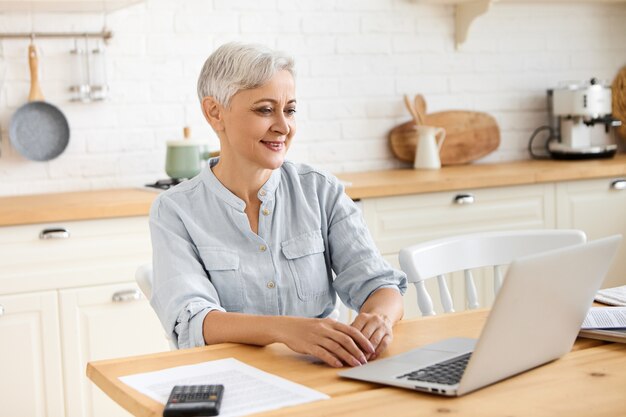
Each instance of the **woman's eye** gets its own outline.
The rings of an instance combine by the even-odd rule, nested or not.
[[[257,109],[256,110],[256,111],[262,114],[271,114],[273,110],[271,107],[262,107]]]
[[[297,112],[295,108],[290,108],[292,109],[287,109],[284,111],[287,116],[294,116],[296,113]]]

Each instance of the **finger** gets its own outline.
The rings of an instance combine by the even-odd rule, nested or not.
[[[384,327],[378,327],[374,332],[369,339],[372,344],[375,348],[377,350],[379,345],[383,339],[388,333]]]
[[[363,362],[352,354],[339,343],[331,339],[323,339],[320,344],[324,349],[334,356],[342,360],[346,364],[352,366],[359,366],[365,362],[365,358],[359,350],[358,357],[363,358]]]
[[[365,325],[367,325],[368,321],[366,317],[362,314],[359,314],[356,318],[352,323],[351,326],[355,328],[360,331],[362,331]]]
[[[378,345],[374,354],[372,358],[372,360],[376,358],[382,354],[387,348],[391,343],[393,339],[392,335],[388,334],[386,334],[382,339]]]
[[[344,334],[347,335],[362,348],[364,352],[371,353],[375,352],[374,346],[370,343],[369,339],[364,336],[361,332],[354,327],[346,325],[342,323],[336,323],[335,329]]]
[[[335,356],[321,346],[316,346],[311,352],[312,355],[320,359],[330,366],[332,367],[339,368],[343,367],[343,363]]]
[[[360,332],[371,342],[374,347],[378,344],[374,342],[373,335],[380,329],[384,329],[384,323],[377,320],[370,320],[364,327]]]

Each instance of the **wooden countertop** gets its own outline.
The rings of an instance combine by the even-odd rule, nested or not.
[[[345,191],[354,199],[468,189],[515,185],[519,185],[598,178],[626,176],[626,154],[620,154],[611,159],[580,161],[532,160],[495,164],[478,164],[443,167],[439,170],[423,170],[403,169],[339,174],[338,177],[349,184]]]
[[[346,187],[347,194],[354,199],[468,189],[611,177],[619,177],[626,176],[626,154],[621,154],[609,160],[574,161],[534,160],[496,164],[477,164],[445,167],[432,171],[424,170],[402,169],[339,174],[338,178],[350,184]],[[143,216],[148,214],[151,203],[158,194],[154,191],[137,188],[62,193],[6,197],[0,197],[0,226],[118,217]]]
[[[120,217],[143,216],[147,215],[153,200],[158,195],[156,191],[138,189],[118,189],[44,194],[8,197],[0,197],[0,226],[27,224]]]

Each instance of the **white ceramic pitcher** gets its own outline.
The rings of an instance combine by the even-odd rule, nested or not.
[[[441,168],[441,163],[439,154],[446,135],[445,129],[438,127],[420,125],[416,126],[417,140],[416,154],[414,162],[414,169],[437,169]]]

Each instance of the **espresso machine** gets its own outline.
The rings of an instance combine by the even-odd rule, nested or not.
[[[593,78],[589,81],[578,83],[569,83],[558,88],[548,90],[548,107],[550,114],[550,128],[551,136],[547,143],[547,149],[550,156],[556,159],[574,159],[607,158],[613,157],[617,150],[617,145],[615,141],[615,127],[621,126],[621,121],[612,116],[612,102],[611,87],[600,83],[597,79]]]

